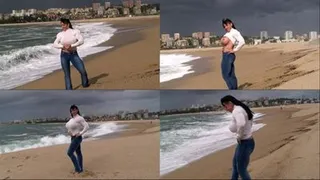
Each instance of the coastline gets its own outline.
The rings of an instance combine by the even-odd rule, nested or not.
[[[72,23],[81,23],[98,22],[109,22],[111,23],[119,21],[135,20],[148,19],[157,18],[160,16],[158,15],[151,15],[149,16],[141,16],[125,17],[107,18],[101,18],[89,19],[75,20],[71,20]],[[21,23],[14,23],[4,24],[0,24],[0,27],[9,26],[20,26],[37,25],[59,25],[60,23],[60,21],[49,21],[47,22],[39,22]]]
[[[17,179],[21,178],[28,179],[56,179],[60,178],[65,179],[89,178],[112,179],[135,178],[140,179],[157,179],[159,176],[159,132],[154,129],[160,129],[160,124],[159,120],[153,120],[151,125],[149,121],[143,122],[124,122],[130,130],[118,133],[112,136],[90,141],[84,141],[82,144],[82,150],[84,158],[84,165],[85,169],[84,173],[78,175],[73,173],[73,167],[71,161],[67,156],[66,151],[69,145],[65,144],[26,150],[3,154],[0,155],[0,179]],[[48,165],[48,159],[50,162]]]
[[[240,51],[236,55],[235,67],[238,80],[239,89],[319,89],[319,63],[317,59],[319,56],[319,50],[317,45],[310,45],[307,43],[283,43],[281,44],[266,44],[255,46],[246,46]],[[212,69],[210,72],[200,73],[196,72],[203,72],[203,69],[194,67],[195,73],[189,74],[181,78],[161,83],[161,89],[225,89],[227,88],[221,74],[221,48],[217,47],[212,48],[193,49],[171,50],[162,50],[160,54],[184,54],[198,56],[209,60]],[[202,64],[200,59],[194,61],[194,63]],[[312,79],[312,83],[307,83],[306,79]]]
[[[297,105],[285,106],[281,111],[279,107],[261,109],[256,111],[260,113],[266,114],[259,122],[267,125],[254,133],[254,137],[256,144],[255,150],[251,156],[250,164],[248,169],[253,179],[266,178],[279,179],[306,178],[319,178],[319,162],[315,157],[319,152],[319,104],[308,104],[306,105]],[[235,147],[234,145],[225,149],[213,153],[176,170],[162,176],[161,179],[175,179],[179,178],[190,179],[228,179],[231,175],[232,159]],[[309,150],[303,147],[312,147],[311,154],[307,153]],[[312,143],[309,143],[309,140],[300,140],[312,137]],[[308,165],[313,163],[314,167],[307,169]],[[299,162],[295,159],[299,155]],[[290,168],[295,167],[295,169]]]
[[[101,44],[100,46],[112,46],[114,47],[105,51],[90,55],[84,58],[85,66],[87,70],[89,81],[92,85],[85,89],[155,89],[159,87],[159,43],[155,44],[158,40],[157,35],[159,33],[160,25],[160,19],[158,15],[154,17],[141,18],[125,21],[127,19],[122,19],[118,21],[113,21],[112,26],[119,28],[134,29],[132,30],[116,33],[106,42]],[[48,74],[41,78],[20,86],[14,89],[64,89],[64,75],[62,70],[60,69]],[[71,77],[74,89],[82,89],[80,76],[73,66],[71,68]],[[128,54],[130,54],[130,59],[128,59]],[[121,67],[121,71],[119,71],[119,67]]]

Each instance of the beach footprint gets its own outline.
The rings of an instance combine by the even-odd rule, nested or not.
[[[70,172],[70,176],[68,177],[75,177],[79,178],[80,177],[85,178],[89,178],[87,177],[92,178],[97,178],[96,172],[95,174],[94,172],[89,170],[85,170],[85,171],[79,174],[79,173],[74,172]]]

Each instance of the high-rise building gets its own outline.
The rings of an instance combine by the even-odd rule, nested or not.
[[[209,47],[210,45],[210,39],[208,38],[203,38],[202,41],[202,45],[206,47]]]
[[[142,5],[141,0],[137,0],[135,1],[135,5],[137,8],[141,8],[141,3]]]
[[[128,0],[129,9],[130,7],[131,9],[134,5],[134,4],[133,0]]]
[[[309,34],[309,38],[310,40],[314,40],[318,38],[318,33],[315,31],[311,31]]]
[[[210,38],[211,33],[209,32],[205,32],[204,34],[204,38]]]
[[[111,2],[105,2],[105,9],[107,9],[111,7]]]
[[[260,39],[263,40],[268,39],[268,32],[266,31],[261,31],[260,34]]]
[[[203,32],[197,32],[198,36],[199,39],[203,39]]]
[[[93,2],[92,5],[93,11],[96,11],[96,13],[99,9],[101,5],[100,3]]]
[[[194,32],[193,34],[192,32],[192,38],[198,39],[198,33]]]
[[[170,38],[170,34],[162,34],[161,37],[162,42],[167,42]]]
[[[122,4],[124,8],[128,8],[129,6],[129,1],[127,0],[123,0],[122,3]]]
[[[293,32],[291,31],[285,31],[284,37],[285,35],[285,40],[288,40],[293,39]]]
[[[180,38],[180,33],[174,33],[174,40],[179,40]]]
[[[97,14],[100,16],[104,15],[105,11],[105,8],[102,6],[101,5],[98,9]]]

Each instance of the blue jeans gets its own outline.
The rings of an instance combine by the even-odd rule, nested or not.
[[[234,53],[223,53],[222,57],[222,61],[221,66],[223,79],[224,79],[227,85],[229,90],[235,90],[238,88],[237,79],[235,74],[235,70],[234,63],[236,57]]]
[[[70,158],[71,159],[74,166],[76,172],[82,172],[83,170],[83,159],[81,151],[81,145],[80,145],[82,141],[82,136],[77,136],[79,137],[71,137],[71,143],[68,150],[67,154]],[[77,158],[74,154],[75,151],[77,155]]]
[[[232,178],[230,179],[235,180],[237,180],[239,176],[244,180],[251,180],[251,178],[247,170],[248,164],[249,166],[250,156],[252,152],[253,152],[255,147],[255,143],[253,139],[251,138],[252,139],[242,140],[237,145],[233,159],[233,163]]]
[[[82,82],[82,86],[84,87],[88,87],[89,85],[89,83],[86,70],[83,62],[76,51],[74,52],[69,53],[61,51],[61,65],[64,72],[65,82],[65,86],[67,90],[72,90],[72,85],[70,71],[70,62],[72,63],[74,67],[78,70],[81,75]]]

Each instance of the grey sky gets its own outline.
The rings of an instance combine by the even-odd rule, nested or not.
[[[135,111],[141,109],[148,109],[151,111],[159,111],[159,98],[160,92],[156,90],[152,91],[121,91],[123,90],[115,91],[17,91],[12,90],[8,91],[0,91],[0,121],[27,119],[39,117],[69,117],[69,109],[70,105],[74,104],[78,105],[82,114],[89,115],[93,114],[98,115],[104,115],[102,114],[117,112],[121,110],[127,111]]]
[[[224,33],[221,23],[221,18],[229,18],[234,21],[236,28],[240,30],[243,35],[260,35],[260,31],[264,30],[268,31],[269,35],[276,35],[283,36],[286,30],[291,30],[295,33],[307,33],[310,31],[319,31],[319,0],[169,0],[161,0],[161,33],[172,33],[179,32],[185,35],[191,35],[192,32],[201,31],[208,31],[220,35]]]
[[[92,0],[0,0],[0,13],[8,13],[12,12],[12,9],[23,9],[34,8],[38,9],[57,8],[67,8],[91,6]],[[110,2],[113,4],[121,4],[122,0],[94,0],[96,2],[102,2],[100,3],[106,2],[104,1]],[[142,0],[142,3],[151,3],[158,2],[161,0]]]
[[[173,90],[169,90],[167,91],[161,91],[160,94],[161,99],[160,108],[161,110],[170,109],[190,107],[193,104],[220,104],[220,100],[223,96],[228,95],[232,95],[238,99],[256,99],[262,97],[268,97],[272,98],[277,97],[285,97],[289,98],[296,97],[312,97],[319,98],[319,91],[315,90],[255,90],[237,91],[215,90],[191,90],[187,91]]]

